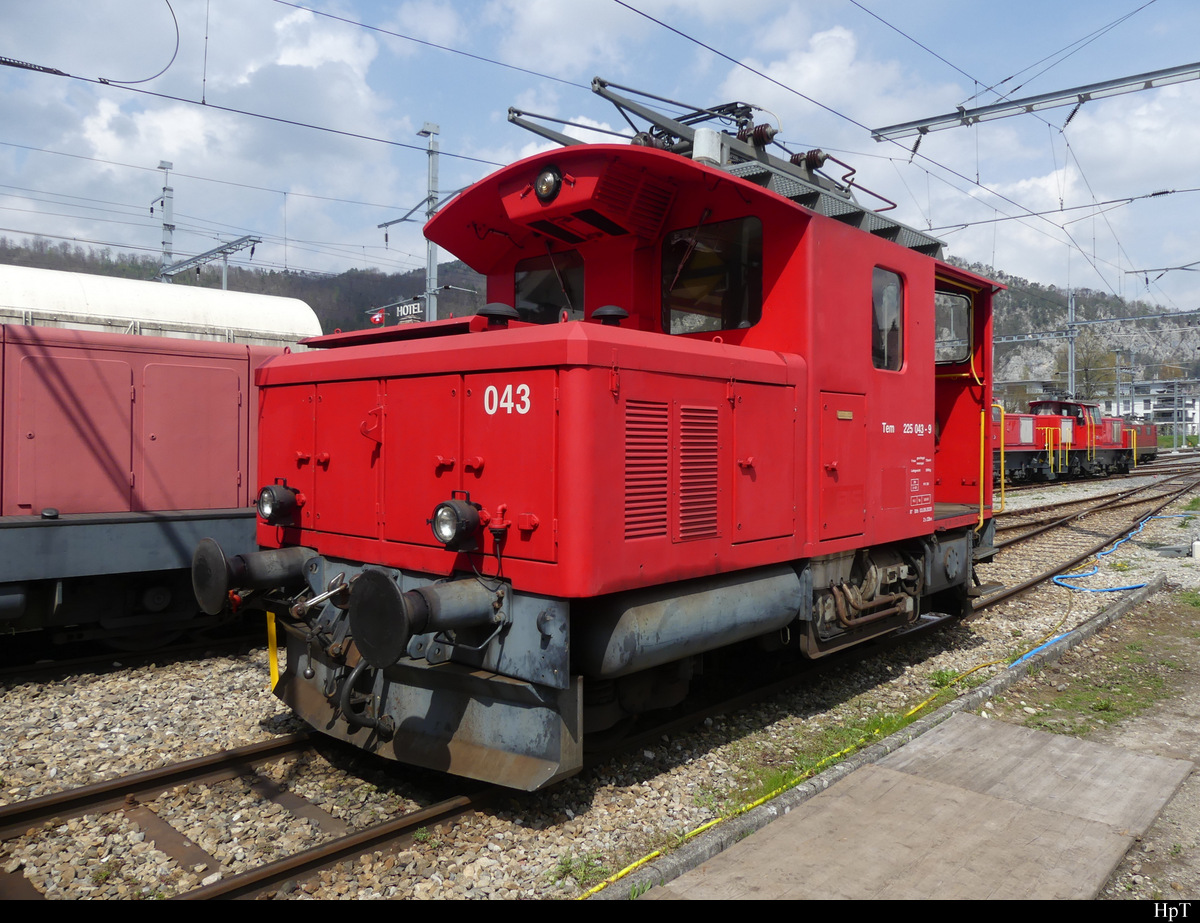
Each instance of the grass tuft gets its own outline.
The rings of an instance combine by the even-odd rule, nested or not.
[[[557,882],[569,880],[574,882],[580,887],[586,889],[608,877],[610,872],[605,866],[600,855],[596,853],[587,853],[580,856],[567,855],[560,858],[552,874],[553,879]]]

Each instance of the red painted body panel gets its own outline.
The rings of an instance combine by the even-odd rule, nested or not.
[[[446,498],[462,487],[464,458],[461,451],[462,407],[460,399],[463,384],[459,374],[409,379],[403,389],[390,386],[385,416],[389,425],[402,427],[405,434],[403,451],[385,452],[383,458],[384,540],[414,544],[430,544],[431,532],[426,520],[432,513],[437,501],[430,503],[430,498]]]
[[[1158,435],[1156,423],[1134,423],[1126,422],[1123,431],[1123,446],[1131,450],[1136,449],[1137,459],[1139,463],[1144,460],[1150,460],[1156,457],[1158,445]]]
[[[489,277],[489,300],[513,303],[514,265],[547,249],[524,225],[536,220],[579,235],[588,273],[582,308],[618,303],[631,314],[618,328],[591,322],[489,328],[484,318],[321,338],[310,345],[339,347],[293,355],[262,369],[261,484],[283,477],[309,497],[297,528],[258,527],[262,544],[299,543],[328,555],[446,576],[458,570],[497,574],[496,537],[485,529],[482,554],[449,553],[436,543],[426,523],[435,505],[462,489],[502,526],[502,574],[525,592],[581,598],[898,541],[969,524],[990,515],[991,459],[984,436],[990,397],[990,298],[993,284],[832,219],[816,215],[773,192],[664,152],[642,148],[592,146],[555,151],[555,164],[572,178],[552,207],[541,208],[529,192],[530,167],[515,164],[465,191],[431,221],[426,233]],[[744,328],[680,335],[661,333],[663,273],[654,234],[754,215],[763,227],[762,318]],[[906,286],[905,362],[893,371],[873,367],[871,345],[872,268],[895,272]],[[356,461],[358,528],[333,530],[317,522],[326,495],[295,455],[348,452]],[[948,288],[978,300],[978,326],[967,362],[934,368],[933,291]],[[314,443],[307,422],[271,411],[288,393],[309,386],[323,395]],[[601,197],[607,169],[653,193],[634,213]],[[636,231],[612,237],[587,231],[572,217],[586,207]],[[372,391],[383,396],[382,443],[364,435]],[[322,413],[342,418],[339,448],[322,441]],[[383,497],[379,521],[371,526],[366,508]]]
[[[1070,449],[1110,449],[1122,447],[1121,420],[1114,418],[1100,418],[1097,405],[1070,401],[1031,401],[1031,411],[1035,418],[1035,426],[1039,435],[1038,447],[1046,447],[1046,430],[1059,426],[1055,435],[1060,446]]]
[[[356,348],[355,370],[372,378],[346,382],[331,381],[349,350],[306,353],[266,367],[258,375],[263,397],[261,482],[284,478],[306,496],[300,529],[288,529],[286,539],[332,555],[443,574],[470,567],[470,556],[446,553],[425,523],[437,504],[463,489],[493,517],[511,522],[504,541],[504,573],[531,592],[575,598],[744,567],[799,556],[803,538],[793,534],[797,439],[794,423],[803,364],[772,353],[579,323],[424,341],[409,355],[387,346]],[[344,452],[355,453],[370,443],[378,461],[357,466],[360,479],[388,500],[384,522],[363,542],[335,534],[317,520],[324,496],[318,471],[314,491],[308,463],[296,463],[297,454],[318,457],[333,446],[301,435],[310,431],[301,397],[308,385],[274,385],[298,377],[317,379],[324,399],[319,411],[346,419]],[[643,514],[631,417],[647,405],[662,421],[656,437],[663,462],[658,521]],[[356,395],[379,384],[385,393],[385,439],[380,445],[359,432],[368,404]],[[481,571],[495,573],[495,538],[485,532]],[[457,375],[423,376],[409,374],[453,362],[463,370]],[[271,546],[284,538],[281,529],[260,524],[260,542]],[[685,498],[666,486],[689,477],[692,495]],[[668,449],[694,439],[686,452]]]
[[[821,391],[819,411],[821,457],[817,475],[820,480],[820,540],[824,541],[863,535],[867,521],[867,420],[866,395]]]
[[[308,383],[267,390],[258,388],[260,424],[257,428],[259,444],[258,469],[258,486],[284,481],[299,492],[296,526],[313,528],[315,511],[314,498],[316,388]],[[257,377],[261,381],[261,369]]]
[[[1036,449],[1045,444],[1045,436],[1043,433],[1039,440],[1036,428],[1037,418],[1030,414],[1006,414],[1004,422],[1004,442],[1006,449]]]
[[[311,467],[313,483],[310,505],[315,512],[314,528],[340,534],[371,537],[378,536],[381,516],[380,490],[381,442],[383,395],[379,382],[369,380],[317,384],[315,391],[315,426]]]

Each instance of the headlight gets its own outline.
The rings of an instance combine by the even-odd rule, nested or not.
[[[468,501],[455,499],[440,503],[435,509],[432,517],[429,521],[435,538],[450,550],[459,550],[473,542],[480,526],[480,517],[477,508]]]
[[[292,489],[283,485],[276,484],[263,487],[260,491],[257,501],[257,509],[261,518],[269,524],[277,524],[290,518],[298,505],[296,492]]]
[[[558,170],[552,167],[544,170],[539,174],[534,183],[534,190],[539,202],[548,203],[554,200],[560,191],[562,183],[562,177]]]

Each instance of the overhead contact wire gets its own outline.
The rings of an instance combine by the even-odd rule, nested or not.
[[[149,82],[164,74],[173,64],[177,57],[180,45],[180,32],[178,20],[171,5],[169,0],[164,0],[173,20],[175,35],[175,46],[169,61],[160,71],[149,77],[138,80],[126,81],[109,78],[100,78],[101,82],[110,84],[127,85]]]
[[[307,6],[285,0],[273,0],[281,5],[304,11],[319,16],[442,51],[464,57],[484,63],[567,85],[578,89],[591,90],[590,86],[577,83],[569,80],[468,52],[383,28]]]
[[[632,6],[624,0],[612,0],[617,4],[733,64],[754,74],[760,78],[869,133],[871,129],[854,118],[819,101],[718,49],[647,13]],[[1022,217],[1039,217],[1053,227],[1063,229],[1052,221],[979,181],[936,161],[924,154],[914,154],[922,160],[970,184],[1025,213]],[[1069,244],[1075,247],[1088,263],[1093,263],[1087,253],[1066,231]],[[888,139],[890,143],[903,148],[895,139]],[[1100,278],[1104,278],[1093,265],[1093,269]]]
[[[152,91],[123,83],[114,82],[101,78],[91,78],[67,73],[62,71],[11,59],[0,57],[0,65],[33,70],[96,85],[117,88],[155,98],[192,105],[204,108],[327,133],[427,154],[427,148],[423,146],[300,121],[239,108]],[[504,164],[482,158],[441,150],[441,156],[500,168]]]

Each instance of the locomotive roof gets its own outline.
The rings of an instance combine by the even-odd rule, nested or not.
[[[769,162],[751,161],[714,167],[672,152],[635,145],[603,144],[569,146],[535,155],[501,169],[458,194],[425,225],[427,238],[446,248],[477,271],[486,273],[514,243],[527,241],[532,233],[546,233],[537,226],[536,199],[525,191],[540,168],[553,165],[568,174],[579,170],[582,179],[600,186],[610,178],[598,175],[601,162],[614,166],[621,176],[610,184],[630,200],[624,206],[629,226],[616,228],[619,233],[632,232],[651,239],[661,230],[661,221],[678,190],[713,177],[743,181],[746,196],[757,196],[764,210],[774,204],[796,207],[832,218],[935,258],[941,254],[942,242],[859,205],[851,197],[812,183]],[[511,215],[503,200],[520,191],[521,213]]]
[[[592,91],[615,106],[623,120],[636,130],[631,143],[713,163],[720,159],[721,170],[770,189],[818,213],[839,220],[931,256],[942,256],[941,241],[876,211],[865,209],[855,199],[856,188],[886,201],[892,209],[896,204],[855,184],[855,168],[819,150],[794,154],[776,140],[778,130],[768,121],[756,125],[756,112],[771,114],[759,106],[738,100],[712,106],[697,106],[618,84],[596,75],[592,82]],[[549,123],[587,127],[565,120],[509,108],[509,122],[570,148],[585,143],[552,127]],[[839,182],[821,170],[830,160],[847,170]],[[646,123],[647,129],[637,131],[639,123]],[[673,114],[660,107],[665,103]]]
[[[1099,407],[1099,403],[1072,399],[1068,398],[1044,398],[1039,400],[1030,401],[1030,406],[1051,403],[1069,405],[1076,405],[1088,407]]]
[[[857,203],[852,197],[839,195],[825,187],[805,181],[801,176],[771,162],[748,161],[723,167],[730,174],[741,177],[771,190],[813,211],[833,218],[927,255],[941,257],[943,248],[942,241],[892,219],[885,214],[868,209]]]

